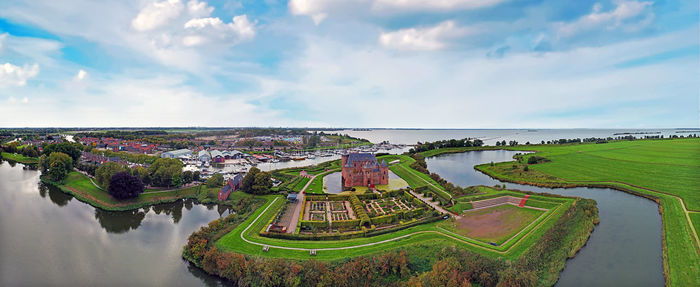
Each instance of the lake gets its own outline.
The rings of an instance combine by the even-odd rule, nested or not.
[[[38,171],[23,169],[21,163],[13,167],[7,161],[0,164],[0,244],[0,286],[80,286],[101,285],[138,286],[167,285],[174,286],[223,285],[219,279],[190,266],[180,255],[189,235],[202,226],[219,217],[228,215],[229,210],[223,206],[194,204],[191,200],[159,205],[126,212],[110,212],[94,208],[55,188],[41,184]]]
[[[505,183],[507,188],[582,197],[596,200],[599,211],[600,224],[596,226],[587,243],[574,258],[568,261],[564,270],[560,275],[560,279],[556,286],[664,286],[662,254],[662,220],[656,203],[648,199],[612,189],[592,188],[584,188],[554,189],[509,183]],[[491,186],[504,184],[472,168],[475,165],[492,162],[510,161],[517,151],[474,151],[462,153],[448,154],[425,158],[429,170],[439,174],[445,179],[460,186],[481,185]]]

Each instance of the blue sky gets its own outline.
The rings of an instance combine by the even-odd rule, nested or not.
[[[23,1],[3,0],[0,9],[0,127],[71,126],[254,126],[473,128],[607,128],[699,127],[700,121],[700,12],[697,1],[421,0],[309,0],[208,1],[186,0]]]

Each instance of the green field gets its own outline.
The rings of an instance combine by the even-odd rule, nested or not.
[[[533,154],[525,155],[522,162],[507,162],[494,165],[481,165],[476,168],[501,180],[525,184],[549,186],[578,186],[609,187],[656,199],[661,205],[663,222],[664,264],[668,286],[700,286],[700,248],[698,244],[697,226],[700,219],[696,212],[700,211],[700,139],[696,138],[689,139],[620,141],[602,144],[543,145],[508,147],[507,149],[537,151],[535,155],[544,157],[551,162],[529,165],[529,171],[523,171],[527,158]]]
[[[444,188],[427,175],[417,171],[409,166],[416,161],[412,158],[404,155],[386,155],[378,157],[378,160],[384,160],[388,163],[397,160],[401,161],[398,163],[389,165],[389,169],[398,176],[405,180],[411,188],[415,189],[421,187],[426,186],[433,192],[446,199],[451,199],[452,195],[443,189]]]
[[[195,186],[187,188],[165,191],[161,191],[147,190],[134,199],[128,200],[116,200],[105,191],[98,188],[92,183],[88,177],[80,173],[73,171],[66,178],[62,183],[54,183],[42,177],[42,181],[55,185],[63,191],[72,195],[82,201],[99,208],[107,210],[129,210],[160,203],[172,202],[184,198],[215,198],[219,188],[208,188],[202,185]]]
[[[267,238],[258,234],[285,203],[280,196],[266,196],[268,202],[232,231],[221,238],[216,244],[217,248],[227,251],[269,257],[279,257],[299,259],[308,259],[313,258],[325,260],[331,260],[363,255],[379,252],[427,241],[455,244],[488,256],[500,256],[512,259],[518,258],[530,246],[573,204],[574,198],[553,198],[541,196],[537,197],[560,203],[558,207],[548,211],[542,216],[507,243],[499,246],[493,246],[480,240],[460,235],[445,227],[439,222],[428,223],[381,235],[343,240],[325,241],[311,241]],[[503,194],[516,195],[521,197],[525,194],[510,191],[499,191]],[[271,249],[267,252],[262,252],[262,245],[269,245]],[[317,255],[312,257],[309,253],[309,249],[317,249]]]

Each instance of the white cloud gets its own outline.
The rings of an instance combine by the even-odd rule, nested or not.
[[[78,81],[82,81],[88,77],[88,73],[85,71],[81,69],[80,69],[74,78],[74,80]]]
[[[467,29],[456,25],[454,21],[445,21],[433,27],[421,28],[414,28],[404,29],[396,31],[383,33],[379,36],[379,42],[384,46],[388,48],[400,50],[436,50],[444,48],[448,45],[447,40],[463,36],[470,32]]]
[[[293,15],[303,15],[311,17],[316,25],[317,25],[331,14],[346,16],[350,14],[372,14],[383,15],[407,12],[413,12],[417,11],[424,12],[439,12],[459,10],[468,10],[494,6],[506,0],[292,0],[288,2],[288,8]]]
[[[183,38],[183,44],[186,46],[197,46],[211,41],[232,39],[234,42],[227,42],[230,44],[250,40],[256,35],[254,24],[249,21],[246,15],[233,16],[232,22],[228,23],[224,23],[218,18],[198,18],[192,19],[185,23],[184,28],[190,31],[194,35],[188,35]]]
[[[457,9],[462,10],[476,9],[493,6],[506,0],[375,0],[373,4],[373,8],[382,10],[385,9],[396,9],[412,11],[444,11]]]
[[[25,65],[21,67],[8,63],[4,63],[6,64],[0,65],[0,86],[25,86],[27,80],[32,78],[39,74],[39,64]]]
[[[602,12],[602,5],[598,3],[594,5],[591,13],[584,16],[576,21],[569,23],[560,24],[557,33],[559,37],[569,37],[582,32],[589,31],[594,29],[603,28],[610,30],[627,25],[628,28],[635,29],[650,24],[654,17],[654,12],[650,9],[654,2],[631,0],[633,1],[617,1],[615,9],[607,12]]]
[[[8,99],[8,101],[10,104],[14,104],[18,103],[27,104],[29,101],[28,97],[24,97],[20,100],[19,100],[12,96],[11,95]]]
[[[167,0],[162,2],[153,2],[144,7],[135,18],[131,22],[133,28],[138,31],[146,31],[155,29],[164,25],[169,21],[178,17],[184,8],[184,5],[178,0]]]
[[[210,6],[205,2],[201,2],[196,0],[192,0],[187,3],[188,12],[190,16],[195,17],[202,17],[210,15],[214,10],[214,8]]]

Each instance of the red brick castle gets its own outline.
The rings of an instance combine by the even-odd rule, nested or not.
[[[383,160],[380,165],[373,153],[350,153],[342,155],[341,161],[342,173],[341,184],[343,188],[349,188],[355,186],[363,186],[372,187],[375,185],[384,184],[382,185],[388,184],[388,167],[385,161]]]

